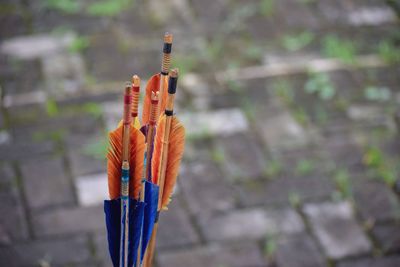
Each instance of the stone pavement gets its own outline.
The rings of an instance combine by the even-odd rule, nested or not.
[[[187,144],[178,185],[169,211],[162,214],[156,263],[160,267],[178,266],[291,267],[400,267],[400,180],[400,137],[400,33],[396,11],[400,10],[398,1],[358,0],[204,0],[143,1],[7,0],[0,3],[0,83],[1,95],[0,140],[0,266],[97,266],[111,266],[107,250],[102,202],[107,196],[105,166],[106,134],[119,120],[121,112],[121,91],[125,81],[135,72],[145,79],[160,68],[160,46],[164,30],[174,33],[173,65],[181,69],[177,113],[187,127]]]

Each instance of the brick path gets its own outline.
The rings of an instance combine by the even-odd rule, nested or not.
[[[1,100],[0,133],[0,266],[111,266],[107,250],[102,202],[107,195],[104,153],[106,131],[115,126],[120,117],[120,94],[123,83],[134,72],[145,78],[159,70],[161,38],[165,30],[175,33],[174,64],[182,71],[177,112],[187,128],[187,144],[177,189],[169,211],[162,214],[158,243],[157,266],[314,267],[400,266],[399,137],[400,81],[400,36],[395,11],[379,0],[328,0],[196,1],[184,0],[162,1],[162,9],[157,8],[158,1],[138,1],[125,7],[122,0],[115,6],[94,6],[92,1],[3,1],[0,5],[0,78]]]

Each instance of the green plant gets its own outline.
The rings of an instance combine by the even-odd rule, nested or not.
[[[98,117],[102,115],[102,110],[101,106],[97,103],[93,102],[90,102],[83,105],[83,111],[96,117]]]
[[[350,40],[341,39],[338,37],[334,35],[329,35],[324,38],[322,42],[323,48],[323,52],[324,52],[326,56],[340,59],[342,61],[345,63],[350,64],[354,64],[357,51],[357,48],[355,44]]]
[[[391,99],[391,91],[386,87],[381,87],[369,86],[364,89],[364,96],[367,100],[374,101],[387,101]]]
[[[400,62],[400,48],[395,46],[393,43],[393,42],[386,40],[380,42],[378,48],[378,52],[380,56],[385,62],[390,63],[396,63]]]
[[[58,115],[59,114],[59,110],[58,105],[56,101],[52,99],[48,99],[45,104],[45,106],[46,112],[49,117],[54,117]]]
[[[261,0],[259,8],[260,13],[264,16],[267,17],[273,14],[275,6],[275,0]]]
[[[215,163],[223,163],[225,160],[225,155],[222,149],[220,149],[216,148],[212,150],[212,155],[211,153],[212,158]]]
[[[371,147],[366,150],[363,159],[363,163],[369,167],[371,175],[375,178],[380,179],[390,186],[393,186],[396,181],[397,177],[397,171],[395,166],[397,166],[397,162],[393,163],[389,159],[385,157],[381,150],[375,147]]]
[[[264,51],[262,47],[255,45],[253,45],[249,44],[251,45],[247,45],[244,51],[244,53],[245,57],[251,60],[260,60],[261,56],[262,56],[263,52]]]
[[[241,94],[242,94],[245,87],[244,87],[243,83],[242,83],[238,81],[233,80],[229,80],[227,83],[228,87],[228,89],[236,93]]]
[[[98,1],[91,4],[87,7],[86,11],[89,15],[96,16],[101,16],[112,17],[117,15],[120,13],[130,5],[132,4],[132,0],[105,0],[101,1]]]
[[[182,76],[186,73],[188,73],[192,71],[196,68],[198,63],[198,59],[195,56],[191,55],[183,56],[179,54],[175,54],[172,58],[172,66],[179,68],[180,74],[180,76]]]
[[[105,159],[107,154],[109,145],[108,143],[108,139],[104,136],[96,139],[91,142],[90,143],[83,147],[83,152],[84,154],[100,160]]]
[[[300,174],[301,175],[306,175],[310,173],[314,170],[315,167],[313,161],[307,159],[303,159],[298,162],[297,161],[296,169],[296,173]]]
[[[299,194],[295,192],[289,192],[288,199],[290,204],[293,208],[297,208],[299,207],[301,202],[301,198]]]
[[[308,31],[305,31],[298,34],[290,35],[285,35],[282,39],[282,44],[285,49],[289,51],[297,51],[305,47],[311,43],[314,39],[314,35],[313,33]]]
[[[272,88],[275,94],[281,98],[286,104],[292,104],[294,101],[295,94],[293,90],[292,85],[289,81],[280,79],[281,80],[278,80],[272,84]]]
[[[73,30],[70,26],[66,25],[61,25],[63,26],[58,26],[54,28],[51,30],[51,34],[57,36],[62,36],[66,34],[66,33],[73,32]]]
[[[272,178],[273,178],[278,175],[282,172],[283,168],[280,162],[276,160],[272,160],[268,161],[264,170],[264,173],[267,177]]]
[[[224,43],[221,37],[216,37],[208,42],[208,44],[205,49],[205,55],[208,61],[212,62],[217,59],[220,58],[221,54],[223,51],[224,47]]]
[[[69,46],[68,49],[69,52],[73,53],[77,53],[81,52],[89,47],[90,43],[90,41],[88,37],[84,36],[79,36],[75,38]]]
[[[344,199],[349,198],[352,196],[352,192],[350,178],[349,174],[347,170],[341,169],[336,172],[334,176],[334,179],[339,192],[341,198]]]
[[[51,140],[56,143],[58,143],[62,141],[66,134],[65,130],[61,129],[57,129],[59,130],[48,131],[44,132],[45,131],[40,131],[34,132],[33,136],[32,137],[34,141],[39,141],[39,142]]]
[[[302,125],[305,126],[309,123],[309,117],[307,113],[303,107],[295,107],[293,110],[292,114],[295,120]]]
[[[384,162],[383,154],[381,152],[378,148],[374,147],[370,147],[370,149],[369,147],[364,155],[363,160],[363,162],[368,166],[374,168],[379,168]]]
[[[336,90],[328,75],[325,73],[310,73],[309,78],[306,83],[304,88],[307,93],[312,94],[317,94],[320,99],[323,100],[328,100],[332,99],[335,95],[336,94]]]
[[[44,0],[42,3],[45,8],[56,10],[69,14],[74,14],[79,12],[81,8],[81,4],[80,1],[74,0]]]
[[[272,236],[267,237],[264,248],[264,253],[266,256],[270,261],[274,261],[275,255],[277,248],[277,242],[276,237],[271,235]]]
[[[346,98],[342,97],[339,96],[336,100],[335,99],[334,106],[339,110],[345,112],[348,108],[350,105],[350,100]]]
[[[188,142],[192,142],[194,141],[208,139],[212,137],[212,135],[209,130],[205,128],[206,129],[202,129],[200,132],[192,133],[186,133],[185,137]]]
[[[244,97],[241,102],[241,108],[244,112],[246,116],[248,119],[249,120],[254,122],[255,120],[256,109],[254,105],[250,100],[249,98],[245,97]]]

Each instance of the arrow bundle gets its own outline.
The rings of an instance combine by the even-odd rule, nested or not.
[[[164,37],[163,56],[161,72],[152,76],[147,84],[144,99],[141,124],[138,115],[138,109],[140,86],[140,79],[136,75],[132,77],[132,82],[126,82],[123,100],[123,117],[116,129],[109,134],[110,147],[107,156],[108,181],[110,200],[105,200],[104,206],[110,254],[114,267],[151,266],[152,264],[158,227],[158,220],[160,211],[167,208],[175,185],[184,148],[185,129],[174,114],[174,100],[177,86],[178,70],[169,71],[172,42],[172,35],[167,33]]]

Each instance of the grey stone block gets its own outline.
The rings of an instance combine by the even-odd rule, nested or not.
[[[294,196],[298,197],[301,202],[309,202],[324,199],[329,199],[335,190],[335,186],[331,180],[324,176],[294,177],[284,176],[282,177],[278,177],[272,180],[265,180],[245,183],[240,186],[242,201],[245,206],[264,205],[286,205],[290,204],[290,198]]]
[[[189,216],[182,207],[182,205],[178,199],[173,199],[169,206],[167,211],[162,211],[160,215],[159,224],[159,228],[157,238],[157,248],[162,249],[170,249],[174,247],[183,247],[193,245],[199,243],[200,239],[193,226],[189,218]]]
[[[74,197],[71,184],[65,173],[65,170],[61,158],[44,157],[26,161],[21,164],[21,170],[23,178],[23,183],[29,207],[36,209],[42,208],[48,206],[53,206],[63,204],[70,204],[74,203]]]
[[[236,178],[240,180],[251,180],[262,176],[265,168],[265,159],[260,144],[256,143],[256,138],[248,132],[241,134],[237,134],[218,139],[217,142],[218,149],[222,152],[224,157],[222,163],[230,177]]]
[[[209,161],[202,161],[200,162],[186,164],[182,166],[180,176],[178,181],[181,186],[185,199],[188,204],[190,212],[197,216],[201,216],[212,212],[229,210],[235,206],[235,197],[233,188],[219,170],[215,164]]]
[[[400,266],[400,257],[398,256],[389,256],[387,257],[374,259],[370,258],[355,260],[353,260],[341,263],[338,264],[337,267],[396,267]]]
[[[331,203],[326,202],[321,204],[308,204],[304,206],[304,212],[310,221],[312,230],[321,244],[327,256],[333,259],[340,259],[346,257],[369,253],[372,248],[371,244],[356,221],[350,205],[348,202]]]
[[[12,263],[16,266],[37,266],[41,263],[47,263],[52,265],[62,265],[73,264],[88,261],[90,258],[90,251],[88,241],[86,237],[82,236],[80,237],[68,237],[63,239],[47,240],[40,240],[21,243],[3,247],[0,248],[0,265],[7,266]]]
[[[357,209],[361,215],[364,220],[383,221],[391,220],[399,218],[400,210],[400,205],[396,196],[392,190],[385,184],[381,182],[368,179],[357,178],[353,180],[353,190],[354,198],[356,205]]]
[[[259,249],[255,243],[242,242],[237,244],[233,243],[226,245],[213,244],[203,247],[188,250],[174,251],[176,252],[160,253],[158,258],[159,266],[162,267],[188,266],[193,267],[201,267],[205,265],[215,267],[219,266],[242,267],[261,267],[266,265]]]
[[[304,230],[304,225],[299,215],[292,209],[271,210],[255,209],[250,209],[246,210],[239,210],[230,212],[225,214],[215,215],[209,218],[204,217],[200,219],[200,225],[207,239],[211,241],[234,240],[247,240],[262,239],[268,235],[300,233]]]
[[[277,249],[275,254],[277,266],[294,267],[322,267],[328,266],[322,254],[317,245],[311,237],[303,233],[301,234],[292,235],[281,238],[278,243]]]
[[[400,250],[400,228],[398,224],[394,223],[389,223],[391,224],[375,225],[372,230],[372,234],[378,243],[379,247],[385,252],[399,252]]]
[[[36,236],[52,236],[57,235],[101,231],[105,231],[106,228],[105,223],[105,216],[103,210],[103,206],[93,206],[87,207],[66,208],[34,214],[32,220],[34,232]]]

